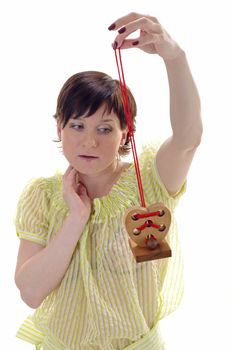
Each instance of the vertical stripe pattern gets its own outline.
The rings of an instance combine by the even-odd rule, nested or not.
[[[176,309],[180,302],[183,292],[183,267],[177,233],[177,227],[174,217],[167,237],[172,249],[172,258],[136,264],[128,243],[128,236],[123,224],[124,213],[130,206],[139,205],[139,196],[134,166],[133,163],[123,174],[107,196],[93,200],[92,211],[90,218],[77,245],[69,267],[59,287],[49,295],[31,317],[26,320],[18,332],[17,336],[45,350],[120,350],[125,349],[130,350],[143,349],[164,350],[164,345],[158,329],[158,321]],[[67,207],[62,197],[62,177],[60,173],[50,178],[42,178],[34,180],[25,190],[22,194],[18,204],[18,211],[16,219],[16,228],[18,236],[45,246],[61,227],[64,220],[68,213]],[[155,162],[155,154],[157,147],[150,145],[144,148],[139,159],[146,202],[148,206],[156,202],[163,202],[173,212],[180,197],[185,189],[185,185],[175,197],[171,197],[167,192],[159,177]]]

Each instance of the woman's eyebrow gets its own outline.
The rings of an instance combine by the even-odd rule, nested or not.
[[[83,117],[73,116],[72,118],[71,116],[69,120],[72,121],[77,121],[79,118],[79,120],[84,119]]]
[[[102,119],[103,122],[114,122],[114,120],[112,119]]]

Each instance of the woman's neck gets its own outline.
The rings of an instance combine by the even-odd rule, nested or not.
[[[116,183],[127,163],[123,163],[123,162],[117,160],[107,169],[99,174],[92,175],[80,174],[79,175],[79,181],[86,187],[88,194],[91,199],[103,197],[109,193],[115,183]]]

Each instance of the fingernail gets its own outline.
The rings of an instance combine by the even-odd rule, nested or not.
[[[114,50],[117,49],[118,44],[117,41],[115,41],[112,46]]]
[[[139,41],[134,41],[136,42],[132,42],[132,46],[133,45],[135,46],[139,44]]]
[[[113,30],[116,26],[116,24],[115,23],[111,24],[108,28],[108,30]]]
[[[125,32],[126,31],[126,27],[122,27],[119,31],[118,29],[118,33],[121,34]]]

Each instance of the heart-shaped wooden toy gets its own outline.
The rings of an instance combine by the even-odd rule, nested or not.
[[[170,210],[161,203],[157,203],[153,204],[147,208],[141,207],[133,207],[127,210],[124,217],[125,225],[130,238],[134,242],[130,242],[132,250],[138,246],[138,248],[146,248],[148,251],[148,259],[144,258],[140,261],[150,260],[154,258],[160,258],[156,257],[156,253],[152,253],[152,256],[149,251],[154,250],[160,250],[161,243],[164,239],[168,232],[171,222],[171,215]],[[168,246],[166,242],[165,250],[168,247],[169,254],[164,256],[160,255],[163,257],[171,256],[170,248]],[[133,252],[135,256],[135,251],[133,251]]]

